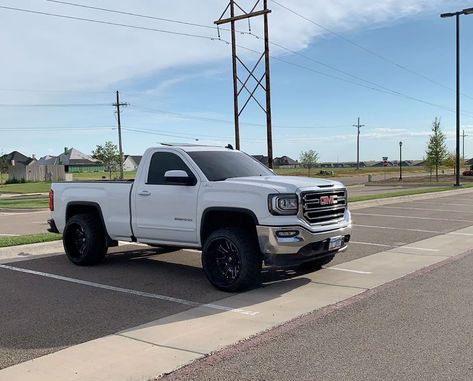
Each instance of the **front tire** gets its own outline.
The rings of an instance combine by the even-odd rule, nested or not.
[[[69,260],[74,264],[84,266],[96,264],[103,261],[108,249],[104,230],[100,222],[95,216],[86,214],[79,214],[71,217],[66,224],[63,235],[63,243],[66,254]]]
[[[224,291],[231,292],[244,290],[255,286],[259,284],[261,280],[262,258],[260,254],[256,240],[253,236],[250,231],[240,228],[223,228],[212,232],[206,241],[202,251],[202,264],[205,274],[212,285]]]

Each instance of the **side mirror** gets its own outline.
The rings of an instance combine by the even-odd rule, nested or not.
[[[170,171],[166,171],[164,176],[166,184],[171,185],[195,185],[196,182],[194,178],[189,176],[186,171],[182,170],[168,170]]]

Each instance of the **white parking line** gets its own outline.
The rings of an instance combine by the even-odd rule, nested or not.
[[[324,269],[328,270],[332,270],[346,272],[361,274],[372,274],[372,272],[371,272],[356,270],[347,269],[335,267],[324,267]]]
[[[393,227],[379,226],[371,225],[357,224],[353,224],[353,226],[364,228],[375,229],[396,230],[404,231],[419,232],[427,233],[440,234],[446,234],[444,233],[445,232],[428,230],[418,229],[403,228]]]
[[[101,284],[63,276],[47,273],[21,268],[0,264],[0,269],[4,269],[23,273],[35,275],[68,282],[117,292],[154,299],[166,301],[193,307],[204,307],[221,311],[226,311],[253,316],[259,314],[257,312],[241,309],[236,309],[215,304],[203,304],[196,302],[178,298],[171,297],[163,295],[155,294],[129,289]]]
[[[463,213],[473,213],[473,211],[455,211],[447,209],[437,209],[421,208],[407,207],[403,207],[389,206],[386,205],[382,206],[377,206],[377,208],[395,209],[412,210],[420,210],[438,212],[449,212],[458,213],[456,212]]]
[[[440,251],[438,249],[434,249],[426,248],[416,247],[401,245],[394,245],[382,244],[366,242],[352,241],[350,241],[350,243],[364,245],[372,246],[376,246],[390,248],[404,248],[422,251],[436,252]]]
[[[370,213],[365,213],[353,212],[351,213],[355,215],[366,216],[385,217],[396,218],[411,219],[432,220],[436,221],[457,222],[465,222],[472,223],[473,225],[473,220],[453,219],[447,219],[428,217],[407,216],[399,215],[380,214]]]
[[[447,202],[446,204],[449,206],[472,206],[472,203],[467,203],[463,204],[459,203],[453,203]],[[426,200],[419,200],[414,202],[416,203],[414,204],[423,203],[427,203],[432,204],[432,201]]]
[[[10,237],[14,237],[19,235],[14,234],[10,234],[0,233],[0,236]]]

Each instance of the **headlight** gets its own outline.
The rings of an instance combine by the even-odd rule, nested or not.
[[[271,214],[276,215],[296,215],[298,211],[298,198],[296,194],[272,194],[268,196],[268,207]]]

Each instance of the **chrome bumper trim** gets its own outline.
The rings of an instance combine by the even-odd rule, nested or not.
[[[346,227],[328,231],[320,232],[311,232],[300,226],[286,226],[282,227],[274,226],[256,226],[260,250],[263,255],[273,255],[296,254],[300,249],[309,244],[322,241],[333,237],[351,235],[351,224]],[[289,238],[282,238],[277,236],[275,232],[282,231],[287,231],[289,230],[298,230],[299,234],[297,236]]]

